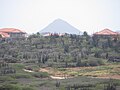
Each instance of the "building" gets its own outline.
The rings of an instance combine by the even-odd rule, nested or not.
[[[19,40],[25,39],[27,33],[18,29],[12,28],[2,28],[4,29],[0,29],[0,42],[5,41],[9,41],[18,40],[21,39]]]
[[[1,36],[0,37],[3,38],[22,38],[26,36],[26,32],[24,32],[18,29],[12,28],[2,28],[4,29],[0,29],[0,34]]]
[[[115,37],[119,35],[120,35],[118,32],[115,32],[111,30],[106,28],[107,29],[104,29],[100,31],[93,34],[95,36],[114,36],[112,37],[116,36]]]

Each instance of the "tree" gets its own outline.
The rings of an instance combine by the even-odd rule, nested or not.
[[[80,67],[81,64],[81,60],[77,60],[76,66],[79,67]]]
[[[40,34],[38,31],[37,33],[38,37]]]
[[[95,52],[95,53],[94,57],[99,58],[101,57],[100,52]]]
[[[60,82],[58,81],[56,81],[55,85],[56,87],[60,87]]]
[[[68,53],[69,51],[69,47],[70,46],[66,45],[64,47],[64,53]]]
[[[106,53],[106,59],[108,59],[108,53]]]
[[[83,33],[83,36],[88,36],[87,32],[85,30]]]

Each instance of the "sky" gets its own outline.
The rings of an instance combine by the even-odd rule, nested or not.
[[[86,31],[89,33],[87,34],[92,34],[103,29],[108,28],[114,31],[120,31],[120,0],[0,0],[0,28],[15,28],[20,29],[30,34],[35,33],[41,30],[56,19],[59,19],[57,18],[64,20],[81,31]]]

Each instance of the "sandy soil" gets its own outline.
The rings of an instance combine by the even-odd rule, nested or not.
[[[29,72],[33,72],[35,71],[24,69],[23,68],[24,71]]]
[[[45,72],[46,72],[50,74],[52,76],[49,76],[53,79],[61,79],[72,78],[75,76],[72,77],[67,74],[64,73],[64,71],[55,70],[55,69],[48,67],[46,68],[40,68],[40,70],[38,71]],[[104,76],[93,77],[93,78],[97,78],[110,79],[108,78],[115,79],[120,79],[120,75],[102,75]],[[77,67],[73,68],[66,68],[66,70],[72,71],[76,71],[76,72],[80,70],[87,69],[94,69],[97,67]]]
[[[69,74],[65,73],[65,71],[60,71],[56,69],[49,67],[45,67],[47,68],[40,68],[39,71],[42,72],[46,72],[50,74],[50,78],[55,79],[63,79],[76,77],[74,76],[71,77]],[[78,71],[86,69],[92,69],[93,70],[97,67],[76,67],[74,68],[66,68],[66,71],[70,72],[73,71],[77,72]],[[109,78],[114,79],[120,79],[120,75],[116,74],[117,75],[104,75],[96,77],[92,77],[94,78],[98,78],[109,79]],[[23,68],[24,71],[29,72],[33,72],[35,71],[24,69]],[[117,71],[115,70],[119,71],[120,69],[120,68],[115,68],[112,70],[114,70]]]

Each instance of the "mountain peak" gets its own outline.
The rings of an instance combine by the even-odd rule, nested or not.
[[[67,22],[59,18],[57,19],[56,19],[52,22],[56,23],[59,22],[63,23],[66,22],[67,24]]]
[[[52,33],[62,33],[75,34],[79,34],[80,32],[80,31],[65,21],[61,19],[59,19],[59,18],[55,20],[46,27],[39,32],[42,33],[49,32]]]

